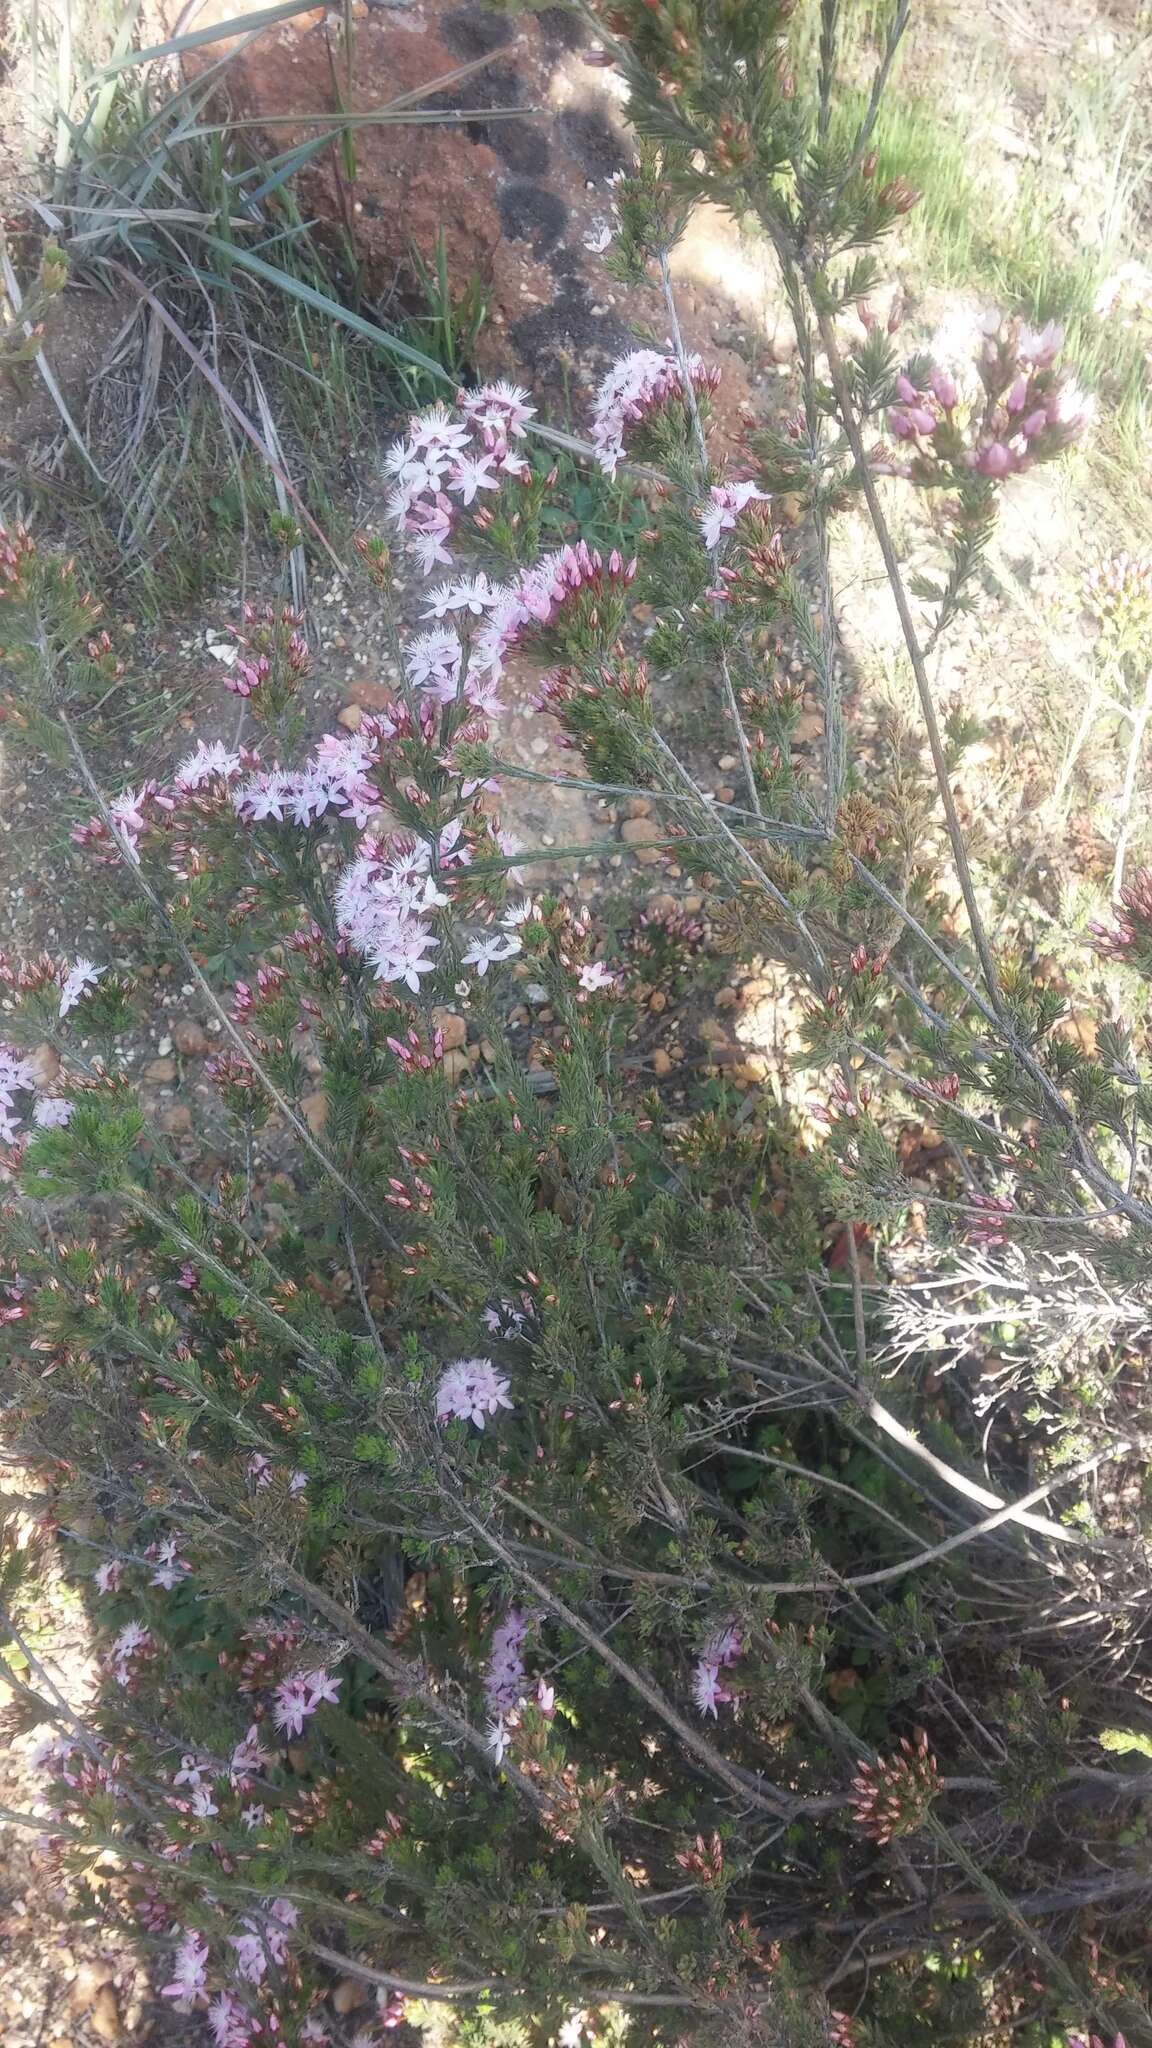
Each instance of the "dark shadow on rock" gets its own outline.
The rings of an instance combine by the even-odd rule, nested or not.
[[[506,235],[511,239],[528,242],[536,255],[545,256],[563,236],[568,220],[568,207],[558,195],[531,181],[517,179],[505,186],[498,195],[501,224]]]
[[[559,113],[556,124],[565,147],[587,178],[604,183],[618,171],[629,167],[629,153],[623,139],[607,118],[597,110],[572,108]]]
[[[512,43],[517,35],[516,23],[506,15],[481,6],[465,6],[443,14],[440,20],[440,32],[446,45],[463,60],[473,60]]]

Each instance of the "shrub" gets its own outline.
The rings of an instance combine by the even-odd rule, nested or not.
[[[298,694],[308,651],[292,613],[247,616],[231,684],[260,728],[259,745],[199,744],[167,780],[104,796],[84,736],[120,658],[75,567],[10,534],[0,584],[11,732],[43,746],[89,793],[77,840],[150,915],[155,938],[214,1026],[217,1115],[190,1165],[143,1111],[129,1055],[140,993],[127,955],[7,965],[5,1363],[9,1440],[49,1485],[52,1519],[94,1593],[105,1680],[89,1714],[36,1687],[36,1655],[10,1615],[43,1739],[50,1852],[82,1885],[99,1853],[116,1856],[115,1908],[164,1954],[164,1996],[207,2015],[217,2043],[342,2038],[324,1995],[335,1971],[376,1991],[361,2043],[449,2003],[465,2041],[915,2042],[1080,2024],[1141,2039],[1144,1771],[1108,1757],[1147,1738],[1116,1727],[1116,1687],[1138,1665],[1147,1577],[1140,1512],[1074,1483],[1139,1454],[1148,1423],[1119,1335],[1140,1312],[1151,1221],[1142,1172],[1151,1099],[1138,1035],[1108,1024],[1093,1055],[1057,1034],[1061,1002],[988,939],[948,779],[964,731],[940,727],[923,649],[974,598],[981,549],[1013,474],[1062,452],[1081,418],[1052,330],[990,321],[969,369],[906,355],[868,308],[878,238],[916,195],[873,176],[868,129],[834,141],[835,7],[826,7],[814,81],[792,76],[787,5],[619,5],[602,51],[627,77],[640,159],[618,188],[615,264],[661,283],[672,341],[619,363],[597,397],[591,444],[604,471],[643,462],[640,549],[541,548],[556,485],[527,394],[497,383],[420,414],[387,455],[395,544],[429,579],[424,631],[395,639],[402,680],[389,707],[304,749]],[[705,899],[712,950],[780,960],[805,994],[806,1062],[826,1075],[822,1144],[763,1101],[749,1117],[713,1075],[676,1105],[648,1084],[634,1029],[657,979],[702,985],[704,928],[687,914],[608,917],[544,886],[498,822],[500,677],[514,659],[541,664],[540,716],[556,720],[589,789],[648,800],[654,832]],[[728,460],[705,437],[712,371],[682,348],[666,254],[697,196],[755,215],[774,244],[797,322],[803,410],[785,431],[760,422]],[[849,756],[829,562],[835,518],[859,501],[873,520],[905,629],[933,774],[906,737],[867,771]],[[915,1347],[919,1270],[895,1305],[900,1371],[886,1373],[885,1249],[916,1209],[954,1300],[938,1343],[1023,1293],[1039,1325],[1070,1295],[1104,1305],[1063,1353],[1040,1343],[1020,1367],[990,1472],[981,1402]],[[743,775],[735,801],[707,799],[665,716],[671,680],[696,717],[726,719]],[[909,599],[885,524],[884,490],[921,490],[942,539],[941,577]],[[824,748],[810,770],[791,745],[798,700],[763,652],[781,629],[797,636],[823,688]],[[931,1193],[914,1184],[893,1135],[906,1099],[930,1110],[946,1161]],[[1105,948],[1143,971],[1143,876]],[[939,804],[969,928],[956,937],[934,827]],[[361,552],[391,636],[389,548],[368,537]],[[811,550],[781,535],[771,507],[787,491],[807,509]],[[51,1083],[26,1052],[47,1039],[65,1060]],[[641,652],[632,606],[643,597],[655,627]],[[486,1053],[460,1061],[460,1018]]]

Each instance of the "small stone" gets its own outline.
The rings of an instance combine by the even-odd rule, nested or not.
[[[174,1024],[172,1033],[173,1041],[178,1052],[185,1057],[203,1057],[209,1049],[209,1042],[206,1034],[200,1023],[194,1019],[181,1019]]]
[[[433,1025],[441,1032],[445,1054],[454,1051],[464,1046],[467,1040],[467,1027],[465,1019],[454,1012],[443,1007],[435,1007],[432,1012]]]
[[[61,1067],[60,1056],[52,1045],[44,1041],[34,1048],[28,1059],[35,1076],[35,1085],[39,1088],[50,1087],[58,1078]]]
[[[668,892],[657,892],[649,898],[646,906],[647,914],[652,917],[665,918],[675,915],[679,907],[675,896]]]
[[[736,756],[729,753],[719,757],[717,765],[720,771],[731,771],[738,765]]]
[[[725,784],[718,787],[715,793],[717,801],[724,804],[731,804],[735,797],[735,790],[733,786]]]
[[[687,915],[697,915],[703,908],[703,898],[697,894],[685,896],[682,908]]]
[[[668,999],[666,993],[657,989],[650,997],[648,1001],[648,1009],[657,1014],[661,1014],[666,1009]]]
[[[164,1111],[159,1119],[160,1127],[167,1135],[178,1137],[190,1135],[194,1127],[192,1112],[186,1103],[176,1102]]]
[[[485,1037],[480,1040],[478,1049],[481,1059],[490,1064],[495,1062],[496,1056],[496,1049],[489,1038]]]
[[[719,1010],[727,1010],[736,1006],[740,999],[738,990],[731,987],[725,987],[718,992],[715,998],[715,1007]]]
[[[172,1053],[173,1049],[173,1041],[170,1035],[166,1034],[158,1040],[157,1052],[160,1057],[166,1057]]]
[[[112,1982],[115,1973],[113,1963],[103,1961],[85,1961],[79,1968],[71,1993],[71,2003],[74,2011],[83,2011],[92,2005],[101,1987]]]
[[[653,836],[653,826],[649,820],[643,818],[625,819],[620,829],[621,840],[633,847],[637,860],[643,865],[649,865],[660,858],[660,850],[650,843]]]
[[[164,1056],[153,1060],[144,1068],[144,1077],[147,1081],[157,1084],[166,1084],[175,1081],[177,1073],[177,1066],[174,1057]]]
[[[392,693],[381,683],[358,677],[350,677],[345,685],[346,693],[352,704],[366,711],[379,711],[384,709],[392,702]]]
[[[363,707],[357,703],[349,703],[342,708],[337,715],[337,722],[341,727],[354,732],[358,729],[362,722],[364,714]]]
[[[118,2043],[122,2039],[123,2031],[116,1991],[111,1983],[105,1983],[98,1990],[89,2015],[89,2026],[99,2039],[110,2044]]]
[[[470,1076],[471,1066],[466,1050],[456,1049],[445,1053],[442,1064],[445,1077],[451,1084]]]
[[[319,1136],[326,1126],[328,1111],[327,1095],[324,1089],[317,1089],[301,1099],[300,1108],[309,1129],[314,1136]]]
[[[706,1043],[715,1047],[726,1046],[728,1041],[728,1035],[725,1029],[715,1018],[704,1018],[699,1025],[697,1032],[698,1037]]]
[[[331,1994],[331,2002],[337,2014],[343,2017],[367,2003],[369,1995],[367,1986],[353,1978],[346,1977],[339,1980]]]
[[[800,714],[792,728],[792,737],[798,744],[811,744],[822,736],[824,728],[823,715],[818,711],[807,711]]]
[[[657,1047],[652,1054],[652,1068],[655,1075],[662,1078],[672,1071],[673,1063],[668,1053],[662,1048]]]
[[[652,812],[652,803],[650,799],[644,796],[635,796],[627,799],[621,806],[621,815],[625,821],[632,821],[649,817]],[[621,836],[627,837],[626,833]]]

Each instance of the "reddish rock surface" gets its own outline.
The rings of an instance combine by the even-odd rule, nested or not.
[[[554,394],[579,394],[641,330],[662,341],[667,325],[658,293],[623,289],[608,278],[584,239],[609,216],[607,180],[629,160],[629,145],[610,77],[582,63],[583,27],[559,6],[515,18],[478,5],[418,4],[357,9],[352,77],[356,111],[369,111],[485,57],[485,66],[439,91],[431,105],[466,109],[465,125],[378,125],[356,130],[355,233],[371,299],[387,321],[411,279],[413,249],[428,262],[442,230],[455,289],[477,275],[490,295],[491,310],[481,343],[482,368],[521,375]],[[271,28],[238,57],[229,72],[229,96],[235,112],[256,118],[333,109],[332,62],[342,65],[332,16],[307,15]],[[708,283],[690,294],[682,313],[688,341],[722,363],[724,409],[737,407],[749,391],[746,364],[726,343],[745,322],[730,300]],[[306,215],[326,224],[334,246],[341,212],[333,149],[297,175],[297,193]],[[287,151],[316,130],[279,124],[266,131],[269,150]],[[225,19],[232,0],[211,0]],[[505,107],[524,110],[515,118],[497,117]]]

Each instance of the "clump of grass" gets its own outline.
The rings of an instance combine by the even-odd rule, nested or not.
[[[467,64],[391,105],[358,114],[338,92],[334,111],[307,110],[257,123],[232,120],[219,96],[229,62],[262,28],[301,11],[307,0],[286,0],[264,15],[242,15],[143,51],[133,48],[135,9],[117,17],[99,62],[86,63],[84,82],[69,72],[60,46],[58,144],[46,189],[32,203],[18,258],[28,275],[46,228],[59,238],[74,276],[110,289],[136,307],[110,362],[97,379],[79,426],[58,406],[72,452],[61,494],[61,443],[21,471],[3,509],[12,517],[36,511],[41,526],[62,517],[87,529],[85,553],[117,573],[142,614],[195,597],[222,574],[243,582],[250,546],[295,523],[287,577],[296,603],[304,598],[309,548],[336,560],[349,535],[339,487],[380,410],[407,409],[421,380],[438,389],[463,377],[488,308],[478,281],[453,294],[442,244],[430,266],[414,263],[415,318],[408,333],[393,334],[358,313],[363,281],[357,251],[338,235],[336,250],[313,234],[293,194],[297,174],[328,150],[346,181],[354,164],[353,135],[365,123],[453,120],[452,111],[419,104],[477,68]],[[274,131],[278,120],[306,133],[283,151],[255,146],[255,126]],[[184,79],[176,66],[191,51],[205,67]]]

